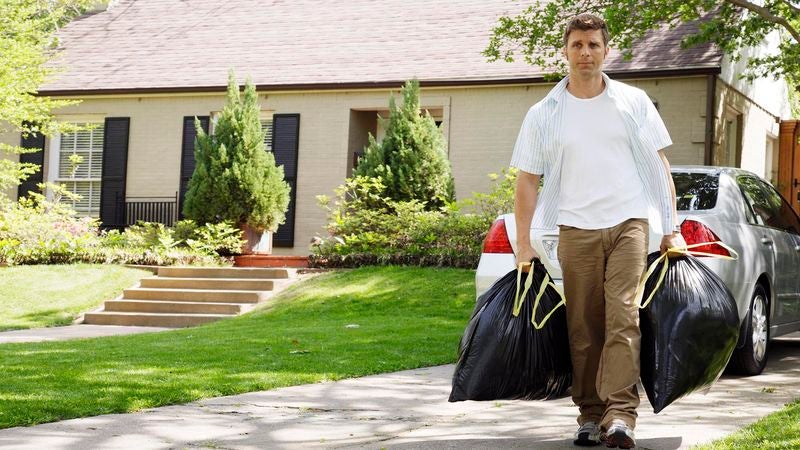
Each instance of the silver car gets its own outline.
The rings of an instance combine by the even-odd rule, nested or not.
[[[688,244],[721,241],[739,253],[738,261],[712,258],[701,258],[726,284],[735,298],[742,323],[739,342],[729,365],[730,371],[750,375],[760,374],[766,364],[769,339],[800,330],[800,219],[774,187],[753,173],[740,169],[703,166],[674,166],[671,173],[676,187],[678,213],[683,237]],[[504,214],[494,222],[486,239],[476,274],[476,287],[478,296],[489,288],[494,281],[514,268],[517,234],[513,214]],[[563,287],[562,276],[557,257],[558,234],[536,234],[531,232],[532,243],[557,286]],[[708,245],[694,250],[723,254],[729,253],[722,246]],[[650,233],[650,252],[657,251],[662,236]]]

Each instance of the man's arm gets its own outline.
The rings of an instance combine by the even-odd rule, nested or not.
[[[677,221],[678,219],[676,201],[676,189],[671,174],[670,165],[663,151],[659,149],[658,154],[663,164],[667,174],[671,195],[671,199],[672,215],[675,222],[673,226],[678,224]],[[665,234],[660,245],[660,250],[663,254],[667,249],[675,247],[686,247],[686,243],[681,234],[670,229],[671,230],[664,230]]]
[[[531,244],[530,237],[530,231],[533,215],[535,210],[538,197],[538,188],[541,175],[532,174],[519,169],[517,177],[515,193],[515,203],[514,207],[517,241],[517,252],[516,263],[529,262],[538,257]]]

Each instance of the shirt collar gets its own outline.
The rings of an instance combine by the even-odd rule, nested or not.
[[[549,93],[545,99],[548,101],[560,102],[565,96],[567,85],[569,80],[569,76],[565,76]],[[601,74],[605,83],[607,92],[610,98],[614,99],[616,92],[615,87],[610,78],[602,71]]]

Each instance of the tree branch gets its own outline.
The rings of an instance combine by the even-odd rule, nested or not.
[[[795,14],[800,14],[800,8],[799,8],[791,3],[790,1],[784,0],[779,0],[788,7],[789,7],[791,11]]]
[[[784,18],[775,15],[768,9],[746,0],[724,0],[727,2],[751,11],[759,15],[766,20],[772,23],[779,25],[789,32],[797,43],[800,44],[800,33]]]

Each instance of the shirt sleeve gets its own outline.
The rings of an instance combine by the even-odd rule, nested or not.
[[[644,118],[640,124],[638,132],[641,143],[647,151],[657,152],[673,144],[671,139],[664,123],[653,103],[647,95],[642,94],[644,104],[642,108],[643,112],[642,117]]]
[[[528,112],[524,120],[515,145],[511,159],[510,166],[532,174],[540,175],[544,174],[544,149],[538,125],[535,116],[535,111],[532,107]]]

